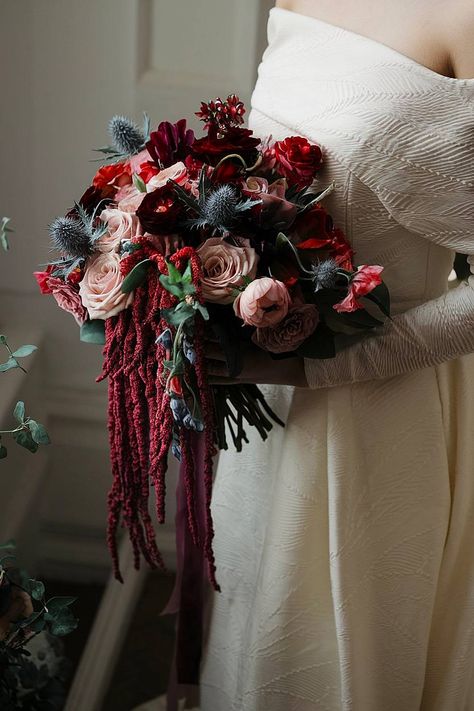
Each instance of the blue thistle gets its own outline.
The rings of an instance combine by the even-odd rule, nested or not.
[[[319,262],[311,266],[311,271],[314,287],[314,291],[316,292],[324,288],[331,288],[335,286],[338,275],[338,267],[337,262],[333,259],[328,259]]]
[[[139,152],[144,148],[145,140],[144,134],[138,126],[125,116],[115,115],[109,122],[108,130],[114,146],[118,153],[128,156],[133,155]]]
[[[93,250],[91,234],[82,220],[69,217],[57,217],[49,226],[49,232],[54,247],[63,254],[72,258],[85,258],[92,254]]]
[[[199,217],[188,220],[186,224],[194,228],[204,227],[206,224],[218,230],[225,232],[232,228],[239,213],[251,208],[255,204],[261,202],[261,200],[250,200],[252,199],[241,200],[237,190],[232,184],[223,184],[218,187],[207,194],[201,197],[197,205],[200,214]]]

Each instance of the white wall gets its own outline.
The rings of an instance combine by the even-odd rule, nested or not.
[[[103,539],[106,510],[105,498],[110,482],[105,424],[106,384],[94,384],[101,362],[100,347],[80,343],[74,320],[56,307],[52,298],[40,295],[31,273],[50,257],[46,225],[57,215],[65,212],[89,184],[96,167],[91,149],[107,143],[106,125],[114,113],[123,113],[140,120],[143,109],[149,112],[155,124],[164,119],[191,118],[203,100],[235,92],[248,104],[265,40],[268,0],[81,0],[0,0],[0,80],[2,106],[0,113],[0,215],[10,215],[15,230],[10,255],[0,254],[0,330],[28,343],[33,331],[42,343],[35,374],[18,382],[21,397],[43,411],[53,440],[43,472],[38,459],[28,454],[0,462],[0,495],[13,500],[19,469],[24,465],[31,477],[42,476],[40,494],[34,494],[34,509],[41,522],[40,559],[45,572],[81,579],[104,577],[110,563]],[[201,133],[201,125],[195,118],[189,122]],[[5,374],[0,382],[0,402],[4,392]]]

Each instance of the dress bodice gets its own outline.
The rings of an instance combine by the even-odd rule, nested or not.
[[[473,244],[474,204],[474,111],[474,79],[456,79],[439,74],[380,42],[309,16],[273,6],[268,17],[268,43],[258,69],[258,78],[252,95],[249,125],[258,136],[271,134],[276,140],[289,135],[302,135],[322,146],[326,163],[319,176],[322,189],[334,179],[337,188],[325,201],[325,205],[354,247],[356,264],[377,263],[385,267],[384,278],[391,291],[393,312],[400,312],[446,293],[455,250],[470,252],[466,244]]]

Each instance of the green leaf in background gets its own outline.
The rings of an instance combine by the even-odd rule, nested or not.
[[[190,264],[189,260],[186,268],[182,275],[182,282],[188,284],[192,283],[192,279],[191,262]]]
[[[33,439],[30,430],[21,430],[18,432],[14,432],[13,436],[18,445],[23,447],[32,453],[35,453],[38,449],[38,445]]]
[[[8,251],[9,247],[8,234],[14,231],[11,227],[9,227],[10,218],[6,217],[1,217],[0,234],[0,245],[4,251]]]
[[[62,608],[67,607],[76,601],[77,599],[76,597],[68,596],[56,596],[51,598],[47,601],[46,606],[49,612],[53,612],[57,610]]]
[[[33,440],[38,444],[42,444],[46,445],[51,443],[49,436],[46,429],[42,424],[35,421],[35,420],[30,419],[26,422],[31,433]]]
[[[124,279],[121,286],[121,291],[125,293],[130,293],[139,286],[146,280],[149,266],[153,261],[149,259],[145,259],[135,265],[135,266]]]
[[[18,357],[26,357],[38,349],[35,345],[23,345],[15,351],[14,351],[12,355],[17,358]]]
[[[80,341],[101,345],[105,345],[105,322],[101,319],[92,319],[84,322],[80,328]]]
[[[16,542],[15,539],[8,539],[8,540],[1,544],[0,545],[0,550],[15,550],[16,546]]]
[[[40,581],[33,579],[29,579],[29,589],[31,597],[36,600],[41,600],[43,597],[45,592],[45,588],[44,584]]]
[[[20,367],[18,362],[17,361],[14,357],[10,356],[8,360],[4,363],[0,363],[0,372],[5,372],[11,369]]]
[[[21,424],[24,422],[25,416],[25,406],[23,401],[18,401],[14,409],[13,414],[14,418]]]
[[[69,608],[65,608],[58,611],[51,621],[50,633],[56,636],[65,636],[78,627],[78,618],[75,617]],[[47,612],[44,619],[49,621],[49,616]]]
[[[181,302],[180,305],[183,304],[183,307],[179,309],[173,307],[166,309],[162,309],[161,314],[170,325],[177,327],[183,322],[190,318],[194,316],[194,310],[192,306],[185,303],[186,302]]]
[[[3,459],[7,457],[7,449],[4,445],[0,444],[0,459]]]

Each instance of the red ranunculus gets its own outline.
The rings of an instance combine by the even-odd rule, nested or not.
[[[146,194],[136,212],[140,222],[145,232],[156,235],[163,234],[169,234],[178,231],[176,228],[177,221],[183,210],[182,205],[176,195],[172,185],[166,184],[147,194]]]
[[[217,164],[222,157],[231,153],[237,153],[244,159],[248,166],[252,165],[257,160],[258,154],[257,147],[260,143],[260,139],[252,136],[253,130],[237,127],[228,128],[223,136],[218,139],[216,127],[211,126],[208,135],[195,141],[191,147],[192,155],[214,166]]]
[[[320,147],[316,144],[311,144],[306,138],[299,136],[291,136],[275,143],[273,147],[276,163],[275,167],[277,171],[281,172],[288,181],[289,185],[296,185],[299,190],[311,184],[316,172],[321,168],[322,162],[322,152]]]
[[[380,275],[384,268],[378,265],[361,265],[353,277],[349,286],[348,293],[344,300],[332,307],[338,312],[351,312],[364,307],[362,303],[358,302],[357,298],[366,295],[382,282]]]
[[[149,161],[141,163],[138,175],[147,184],[151,178],[157,175],[160,171],[160,169],[156,167],[156,165]]]
[[[48,281],[51,276],[51,272],[53,268],[53,265],[48,265],[45,271],[38,271],[32,272],[39,286],[40,290],[42,294],[52,294],[52,290],[48,283]]]
[[[108,194],[103,197],[112,197],[118,188],[131,182],[131,173],[129,163],[121,162],[111,164],[102,166],[97,172],[93,180],[93,186]]]

